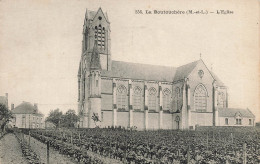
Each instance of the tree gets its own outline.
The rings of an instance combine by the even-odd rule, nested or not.
[[[62,126],[65,127],[75,127],[75,124],[78,122],[79,118],[76,114],[75,110],[69,109],[65,114],[64,116],[63,114],[62,121]]]
[[[0,118],[1,130],[4,131],[5,127],[10,120],[11,122],[11,120],[13,117],[11,111],[9,110],[8,109],[6,105],[0,103]]]
[[[260,127],[260,122],[256,122],[255,126],[258,127]]]
[[[49,121],[53,123],[53,125],[54,123],[56,127],[60,127],[60,125],[62,118],[62,114],[63,116],[62,111],[59,111],[59,109],[54,109],[56,110],[51,110],[48,117],[47,116],[46,121]]]
[[[97,113],[93,113],[92,118],[92,119],[94,122],[96,127],[98,127],[97,124],[97,122],[101,122]]]

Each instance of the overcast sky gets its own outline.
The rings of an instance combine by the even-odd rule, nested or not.
[[[0,96],[9,93],[9,104],[14,103],[16,107],[23,101],[37,103],[41,112],[47,115],[51,109],[59,108],[64,111],[70,108],[77,110],[77,76],[78,66],[81,54],[82,29],[86,8],[96,10],[100,7],[107,13],[111,24],[111,51],[113,60],[171,66],[177,67],[199,59],[201,52],[202,58],[208,67],[212,68],[216,75],[228,86],[229,96],[229,107],[250,108],[260,121],[259,104],[259,39],[259,8],[258,1],[235,0],[237,1],[217,0],[203,1],[165,1],[161,2],[149,1],[95,1],[71,0],[41,0],[37,1],[13,0],[0,0]],[[226,15],[211,14],[205,15],[139,15],[134,13],[136,9],[147,10],[206,10],[214,12],[221,9],[233,10],[234,14]]]

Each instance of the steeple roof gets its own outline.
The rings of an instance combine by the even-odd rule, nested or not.
[[[91,57],[90,69],[93,69],[91,70],[96,69],[101,70],[100,57],[98,50],[97,44],[97,40],[95,40],[95,41],[92,54]]]
[[[98,12],[102,12],[102,13],[104,16],[107,22],[109,22],[108,16],[106,12],[105,14],[101,8],[100,6],[99,9],[97,11],[93,11],[86,9],[85,17],[85,21],[89,19],[92,20],[94,19]]]

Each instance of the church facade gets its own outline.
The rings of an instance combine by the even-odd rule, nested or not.
[[[229,126],[253,126],[255,117],[248,109],[233,109],[233,116],[228,107],[228,97],[227,88],[215,74],[207,68],[202,59],[198,60],[179,67],[173,67],[159,66],[118,61],[111,60],[111,49],[110,24],[107,13],[104,13],[100,7],[97,11],[86,10],[83,31],[82,52],[78,74],[78,111],[80,119],[79,123],[79,127],[86,128],[93,128],[97,126],[104,127],[112,126],[131,127],[136,127],[140,130],[165,129],[193,129],[197,126],[223,126],[222,124]],[[244,121],[238,122],[229,121],[231,124],[225,124],[226,118],[230,119],[241,119]]]

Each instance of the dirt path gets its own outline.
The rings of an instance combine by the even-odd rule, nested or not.
[[[0,141],[0,164],[26,164],[28,163],[26,159],[22,156],[22,153],[21,149],[20,144],[17,139],[14,135],[15,134],[6,134]]]
[[[32,150],[40,157],[40,161],[43,163],[47,163],[47,148],[46,144],[44,144],[40,142],[32,137],[30,137],[30,145]],[[54,150],[53,148],[50,148],[50,153],[49,151],[50,159],[50,164],[72,164],[76,163],[69,158],[61,154],[59,154],[59,152]],[[28,135],[24,135],[25,140],[28,141],[29,141],[29,137]]]

